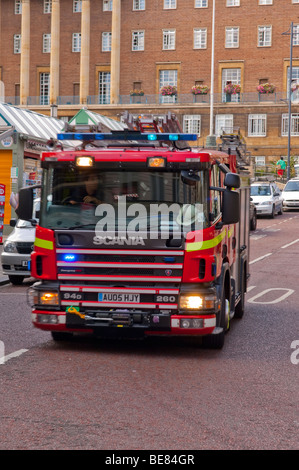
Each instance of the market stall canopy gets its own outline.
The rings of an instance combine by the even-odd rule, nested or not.
[[[100,126],[102,132],[107,132],[115,130],[117,131],[127,129],[128,127],[127,125],[114,119],[108,117],[91,111],[84,108],[82,108],[74,117],[70,119],[69,124],[72,125],[93,125]]]
[[[36,139],[46,143],[51,139],[57,139],[57,134],[63,130],[65,122],[56,118],[40,114],[27,109],[24,109],[4,103],[0,103],[0,126],[3,130],[6,127],[13,127],[16,132],[20,135],[20,138],[29,139]],[[74,143],[64,141],[64,146],[68,146],[72,147],[78,145],[78,142]],[[1,133],[0,138],[1,140]]]

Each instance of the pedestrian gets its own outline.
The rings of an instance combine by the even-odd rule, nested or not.
[[[280,157],[280,159],[277,163],[277,165],[276,163],[278,170],[277,168],[277,173],[280,178],[282,178],[283,175],[286,168],[286,163],[283,158],[284,157]]]

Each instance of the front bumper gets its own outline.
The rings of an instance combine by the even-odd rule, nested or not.
[[[298,201],[294,200],[289,200],[291,201],[285,200],[283,202],[283,208],[286,209],[299,209],[299,199]]]
[[[3,252],[1,255],[1,261],[3,274],[8,275],[19,275],[27,277],[31,277],[30,268],[30,254],[9,253]]]
[[[257,215],[271,215],[272,213],[273,205],[269,205],[271,204],[267,205],[256,205],[256,211]]]
[[[35,327],[45,330],[56,331],[87,331],[103,336],[109,336],[115,334],[119,336],[131,334],[138,336],[154,335],[189,336],[196,336],[211,334],[216,327],[216,315],[220,307],[216,295],[216,288],[202,288],[201,296],[216,298],[208,309],[206,304],[199,310],[179,310],[178,299],[179,288],[176,289],[177,294],[173,296],[166,295],[162,297],[158,294],[158,304],[153,299],[157,295],[153,293],[147,304],[143,302],[134,304],[126,303],[104,303],[87,299],[95,293],[104,289],[100,287],[82,286],[79,293],[75,286],[71,287],[52,282],[37,282],[28,291],[28,302],[32,308],[32,320]],[[190,286],[182,284],[180,288],[182,296],[194,291],[195,285]],[[139,289],[141,295],[149,296],[147,288],[130,287],[121,289],[123,290],[134,291]],[[149,289],[159,293],[165,291],[165,287]],[[47,304],[46,296],[50,299],[55,298],[54,303]],[[174,304],[162,303],[169,301],[171,296]]]
[[[166,317],[163,313],[160,317],[161,324],[153,326],[152,322],[158,322],[159,314],[155,315],[149,319],[149,324],[129,322],[127,318],[119,313],[119,317],[114,318],[109,321],[101,319],[96,320],[87,315],[83,318],[69,320],[67,312],[52,310],[32,309],[32,321],[35,327],[47,331],[74,332],[79,332],[92,333],[103,336],[138,336],[200,336],[212,334],[216,327],[216,315],[174,315]]]

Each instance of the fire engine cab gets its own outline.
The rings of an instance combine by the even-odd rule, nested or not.
[[[161,132],[158,123],[148,127],[139,117],[128,130],[102,133],[96,129],[70,128],[56,137],[63,146],[44,153],[41,158],[43,173],[40,214],[31,261],[31,274],[37,280],[28,293],[34,327],[50,331],[54,339],[59,340],[80,332],[91,333],[101,337],[143,337],[151,335],[199,337],[206,347],[221,348],[232,317],[242,318],[244,311],[244,302],[249,270],[249,188],[240,187],[240,178],[236,171],[236,156],[209,149],[199,149],[188,145],[197,140],[197,135],[178,132]],[[18,215],[22,219],[32,219],[33,187],[20,189]],[[64,141],[78,141],[78,148],[69,150],[63,150]]]

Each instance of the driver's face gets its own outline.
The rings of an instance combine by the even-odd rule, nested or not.
[[[86,185],[86,190],[88,194],[92,194],[93,193],[98,189],[98,185],[99,181],[97,175],[89,175],[85,183]]]

